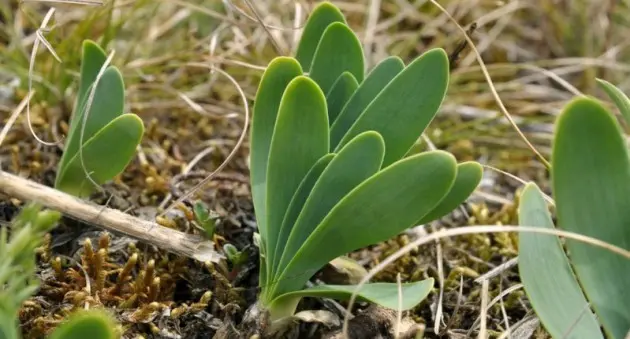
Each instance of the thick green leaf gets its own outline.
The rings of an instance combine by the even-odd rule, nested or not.
[[[423,217],[417,224],[424,224],[440,218],[450,213],[467,199],[477,187],[481,180],[483,172],[482,166],[476,162],[464,162],[457,165],[457,175],[453,186],[447,195],[431,212]]]
[[[98,310],[90,310],[88,311],[80,311],[72,315],[68,321],[62,324],[56,329],[53,332],[49,339],[83,339],[87,338],[94,339],[115,339],[117,334],[114,329],[115,324],[111,317],[102,311]]]
[[[123,113],[124,105],[124,85],[122,75],[116,68],[110,67],[104,73],[100,79],[94,95],[90,111],[85,126],[83,140],[84,144],[105,126]],[[75,123],[74,128],[70,129],[62,157],[59,164],[55,187],[59,189],[60,185],[64,185],[60,181],[67,169],[71,160],[75,157],[79,148],[80,144],[81,131],[86,107],[82,107],[83,109],[76,111],[71,120]]]
[[[364,78],[365,63],[361,43],[353,31],[346,25],[340,22],[336,22],[329,25],[326,29],[316,50],[310,70],[309,75],[320,87],[324,93],[328,93],[339,76],[346,71],[352,74],[360,84]]]
[[[380,169],[385,151],[385,146],[382,138],[377,132],[369,131],[359,135],[344,147],[330,163],[316,182],[300,214],[292,228],[288,241],[284,244],[284,248],[278,269],[281,273],[283,269],[294,256],[312,232],[322,221],[335,205],[351,191],[365,180],[372,176]]]
[[[305,242],[277,280],[275,296],[301,289],[307,280],[318,270],[334,258],[363,247],[389,239],[412,225],[433,209],[450,190],[456,175],[456,161],[451,154],[441,151],[433,151],[411,156],[399,161],[366,180],[348,194],[336,205]]]
[[[552,235],[522,232],[519,235],[519,274],[530,302],[548,333],[555,338],[603,338],[595,316],[592,312],[575,276],[559,239]],[[542,194],[533,182],[526,186],[521,197],[518,213],[520,226],[538,227],[549,229],[555,229],[545,201]]]
[[[318,4],[311,13],[304,27],[297,49],[295,57],[305,72],[309,72],[316,49],[325,30],[330,24],[337,22],[346,23],[345,17],[337,7],[328,1],[325,1]]]
[[[336,149],[340,148],[361,132],[368,130],[374,130],[380,133],[385,140],[386,150],[384,166],[387,166],[401,158],[407,153],[425,129],[435,116],[443,100],[448,86],[449,70],[449,63],[447,54],[441,49],[433,49],[423,54],[410,64],[387,85],[361,115],[342,139]]]
[[[287,57],[277,57],[270,62],[262,77],[256,96],[254,105],[251,132],[250,178],[253,201],[259,231],[262,237],[266,239],[266,203],[267,171],[270,146],[281,100],[287,86],[291,80],[302,74],[302,70],[295,59]]]
[[[585,96],[572,100],[564,109],[557,120],[552,159],[552,176],[559,226],[563,229],[599,239],[625,249],[630,250],[630,168],[630,163],[625,142],[616,119],[598,102]],[[567,249],[576,274],[586,295],[610,338],[624,338],[630,326],[630,291],[627,286],[630,279],[630,261],[607,250],[573,240],[567,240]]]
[[[340,300],[349,300],[356,289],[356,285],[317,285],[306,289],[292,292],[279,296],[271,305],[272,321],[274,317],[279,318],[292,315],[296,308],[299,301],[304,297],[330,298]],[[399,310],[399,289],[397,284],[393,283],[370,283],[363,286],[357,295],[356,301],[365,301],[377,304],[387,308]],[[402,311],[412,309],[425,299],[431,291],[434,284],[434,279],[430,278],[422,281],[401,284],[402,296]]]
[[[324,95],[321,90],[313,80],[305,76],[298,76],[290,82],[282,98],[274,133],[271,142],[267,175],[267,271],[268,279],[270,279],[270,264],[274,263],[274,253],[283,220],[292,198],[301,182],[308,172],[319,159],[328,153],[329,147],[329,128],[326,104]]]
[[[143,122],[137,115],[128,113],[116,118],[100,130],[83,145],[83,160],[88,173],[95,182],[100,184],[111,179],[123,171],[135,155],[136,149],[141,140],[144,130]],[[69,161],[65,171],[58,178],[58,189],[70,194],[81,197],[91,194],[96,189],[85,175],[81,163],[80,155],[78,151],[73,158]]]
[[[624,119],[627,124],[630,124],[630,99],[618,88],[612,84],[602,79],[596,79],[597,82],[615,104],[618,108]]]
[[[349,72],[343,72],[335,82],[326,97],[329,120],[329,124],[333,123],[345,105],[358,88],[359,84],[354,76]]]
[[[79,104],[83,104],[89,92],[88,92],[90,88],[95,81],[100,70],[107,58],[106,52],[97,44],[91,40],[84,40],[82,47],[82,59],[81,63],[79,88],[75,103],[74,111],[79,111]],[[71,119],[70,130],[74,127],[76,123],[77,119]]]
[[[324,170],[336,155],[331,153],[319,159],[309,171],[300,184],[293,197],[285,214],[278,238],[274,253],[274,258],[275,262],[271,263],[271,270],[272,276],[276,271],[277,265],[281,258],[283,249],[289,237],[291,230],[314,186]]]
[[[403,61],[397,57],[393,56],[387,58],[382,61],[367,75],[366,79],[362,82],[339,114],[336,120],[331,124],[331,149],[335,149],[343,137],[365,109],[395,76],[399,74],[405,67]]]

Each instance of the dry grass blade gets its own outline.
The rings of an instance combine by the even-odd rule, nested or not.
[[[465,37],[472,50],[473,50],[481,67],[481,69],[489,85],[491,91],[502,112],[519,135],[527,145],[547,168],[551,168],[550,164],[525,136],[512,118],[499,96],[493,84],[489,74],[481,56],[477,50],[473,42],[468,35],[465,30],[443,7],[434,0],[430,0],[433,4],[441,10],[458,28]]]
[[[101,0],[20,0],[21,3],[31,2],[50,3],[71,4],[101,6],[104,2]]]
[[[514,257],[508,261],[494,268],[483,275],[474,280],[475,283],[481,283],[485,280],[488,280],[500,275],[507,270],[511,268],[517,264],[518,262],[518,257]]]
[[[562,338],[567,338],[572,333],[576,326],[582,318],[583,316],[589,312],[590,312],[590,305],[586,304],[584,308],[581,311],[579,315],[572,324],[563,335]]]
[[[503,299],[502,292],[499,300],[502,314],[504,322],[506,327],[506,331],[508,334],[508,336],[511,332],[511,326],[510,326],[508,317],[507,313]]]
[[[210,154],[214,149],[214,146],[210,146],[199,153],[188,163],[184,169],[181,174],[182,175],[188,174],[194,167],[194,166],[206,156]],[[163,209],[168,203],[172,198],[172,194],[169,192],[162,202],[158,207],[158,209]]]
[[[366,27],[364,36],[363,41],[363,47],[365,55],[366,63],[367,63],[366,67],[370,67],[371,65],[372,46],[374,42],[374,38],[380,12],[381,0],[370,0],[368,7]]]
[[[402,288],[401,274],[399,272],[396,277],[397,278],[398,296],[398,306],[395,330],[395,339],[398,339],[402,330],[401,326],[402,324],[402,305],[403,301]]]
[[[258,14],[252,6],[254,4],[249,0],[244,0],[250,9],[255,14],[255,18],[248,14],[239,7],[235,5],[229,0],[222,1],[233,10],[237,12],[248,19],[252,22],[262,26],[270,35],[269,30],[270,29],[284,31],[289,31],[298,30],[304,27],[302,25],[294,27],[285,27],[266,24]],[[296,11],[299,7],[301,11],[301,7],[296,1]],[[298,17],[298,15],[295,16]]]
[[[495,225],[478,225],[476,226],[466,226],[453,229],[443,229],[439,231],[415,240],[401,248],[374,267],[365,275],[356,287],[354,292],[349,300],[348,307],[348,313],[352,312],[352,307],[356,301],[357,293],[367,282],[389,265],[411,251],[423,245],[444,238],[472,234],[496,233],[517,232],[528,232],[552,235],[567,238],[605,249],[622,256],[630,260],[630,251],[595,238],[572,232],[569,232],[556,229],[544,229],[536,227],[526,226],[503,225],[499,226]],[[347,333],[348,327],[348,318],[346,317],[343,325],[344,333]]]
[[[442,246],[439,240],[436,240],[436,251],[438,274],[439,290],[439,294],[437,302],[437,307],[435,316],[434,327],[434,333],[440,333],[440,327],[443,317],[443,309],[444,283],[444,267],[443,262],[444,258],[443,255]],[[435,227],[433,227],[433,231],[436,231]]]
[[[247,5],[255,16],[255,20],[261,25],[269,37],[270,40],[277,54],[282,55],[286,54],[285,53],[279,45],[272,33],[270,32],[269,27],[265,24],[263,20],[260,16],[258,12],[258,10],[253,2],[249,0],[244,0]],[[230,2],[231,1],[227,0],[226,2]],[[241,13],[243,13],[242,10]]]
[[[489,289],[489,280],[484,280],[482,284],[481,299],[481,312],[480,317],[481,321],[480,330],[478,336],[479,339],[485,339],[487,336],[487,313],[488,309]]]
[[[10,116],[5,125],[0,132],[0,144],[1,146],[6,136],[13,125],[17,119],[19,115],[24,109],[36,91],[30,91],[22,100],[18,105],[13,111]]]
[[[521,284],[516,284],[500,292],[498,296],[491,300],[487,305],[488,309],[493,306],[498,302],[502,301],[503,297],[504,297],[517,290],[522,288],[524,286]],[[484,320],[483,315],[479,315],[466,335],[470,337],[473,331],[476,330],[477,326],[482,326],[480,325]],[[482,281],[482,287],[485,282],[490,281],[488,280]]]
[[[245,122],[240,136],[236,144],[230,153],[222,163],[211,173],[194,187],[184,194],[160,214],[159,217],[163,216],[170,210],[181,203],[199,189],[205,185],[230,162],[240,148],[247,134],[250,116],[249,107],[246,96],[242,88],[234,78],[226,72],[211,65],[200,63],[195,63],[194,62],[185,64],[186,66],[195,67],[209,68],[210,71],[214,71],[226,77],[235,87],[239,93],[243,102],[245,115]]]
[[[510,177],[510,178],[515,180],[524,185],[528,184],[527,183],[526,181],[510,173],[497,168],[489,165],[484,165],[482,164],[483,167],[504,175]],[[543,196],[548,203],[552,205],[555,205],[555,201],[550,197],[544,193],[542,191]]]
[[[28,78],[28,86],[29,92],[32,92],[32,80],[34,76],[33,71],[36,57],[39,45],[42,41],[43,36],[41,33],[42,30],[46,30],[48,23],[54,14],[55,10],[54,8],[50,8],[43,20],[38,30],[31,54],[29,63]],[[32,126],[31,118],[30,105],[30,98],[27,102],[27,121],[28,127],[31,133],[36,140],[40,143],[48,146],[52,146],[60,144],[62,140],[58,140],[54,142],[47,142],[38,137],[34,130]],[[53,53],[58,61],[61,62],[61,60]],[[47,43],[46,46],[50,46]]]

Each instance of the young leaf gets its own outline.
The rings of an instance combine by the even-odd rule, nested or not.
[[[476,162],[464,162],[457,165],[457,174],[452,188],[446,196],[430,213],[426,215],[418,222],[415,224],[424,224],[434,220],[436,220],[450,213],[467,199],[477,187],[481,180],[483,172],[482,166]]]
[[[394,56],[386,58],[382,61],[369,73],[364,81],[359,86],[338,115],[334,122],[331,121],[331,149],[335,149],[342,138],[365,109],[392,79],[404,69],[404,63],[400,58]]]
[[[135,154],[137,146],[140,142],[144,131],[143,121],[136,115],[128,113],[114,119],[95,134],[83,145],[83,160],[88,173],[95,182],[100,184],[121,173],[127,166]],[[78,151],[69,161],[65,169],[57,178],[57,188],[69,194],[81,197],[91,194],[95,188],[86,176],[81,163],[80,155]]]
[[[334,206],[352,190],[364,181],[375,174],[380,169],[385,151],[385,146],[382,138],[377,132],[369,131],[359,135],[340,151],[327,167],[315,184],[303,208],[291,230],[288,240],[284,245],[284,249],[277,272],[281,272],[285,266],[295,255],[302,245],[313,231],[322,221]]]
[[[335,82],[326,97],[329,120],[329,124],[333,123],[345,105],[358,88],[359,84],[354,76],[349,72],[343,72]]]
[[[386,152],[383,166],[387,166],[405,155],[435,116],[445,95],[448,84],[449,72],[449,64],[448,57],[443,49],[433,49],[423,54],[410,64],[387,85],[369,105],[342,139],[336,149],[340,149],[355,136],[364,131],[371,130],[379,132],[385,140]]]
[[[328,298],[340,300],[349,300],[356,289],[355,285],[317,285],[306,289],[292,292],[282,295],[275,299],[271,305],[271,310],[272,316],[279,318],[292,315],[295,310],[300,299],[304,297],[309,297]],[[377,304],[390,309],[399,310],[399,289],[397,284],[391,283],[370,283],[363,286],[357,295],[357,301],[366,301]],[[431,291],[434,284],[434,279],[430,278],[422,281],[401,284],[402,288],[402,312],[413,308],[426,298]]]
[[[82,47],[82,53],[80,75],[80,82],[75,104],[75,111],[79,109],[76,107],[79,103],[83,103],[89,93],[89,89],[96,79],[101,67],[105,62],[107,58],[106,52],[97,44],[91,40],[84,40]],[[71,129],[74,125],[75,119],[71,119]]]
[[[111,317],[102,311],[98,310],[91,310],[89,311],[80,311],[71,316],[68,322],[62,324],[56,329],[53,332],[49,339],[82,339],[86,338],[95,339],[112,339],[116,338],[116,333],[114,330],[115,324]]]
[[[328,153],[329,147],[329,131],[325,98],[321,90],[314,81],[305,76],[298,76],[289,83],[281,101],[277,120],[270,147],[267,177],[267,261],[268,268],[274,261],[274,253],[283,220],[290,202],[301,182],[308,172],[319,159]]]
[[[363,82],[365,63],[361,43],[353,31],[343,23],[337,22],[331,24],[326,28],[315,53],[309,74],[309,77],[317,83],[324,93],[328,93],[334,83],[341,74],[346,71],[352,74],[359,83]]]
[[[383,241],[399,233],[431,211],[450,190],[456,175],[456,161],[452,155],[442,151],[432,151],[408,157],[395,163],[366,180],[354,189],[339,202],[316,228],[276,280],[275,296],[301,289],[310,276],[332,259],[362,247]]]
[[[602,79],[595,79],[600,86],[607,94],[617,107],[625,120],[626,124],[630,124],[630,99],[618,88],[612,84]]]
[[[616,120],[598,101],[580,96],[567,104],[557,120],[552,159],[552,178],[559,226],[569,231],[598,239],[625,249],[630,249],[630,208],[630,163],[624,137]],[[577,276],[585,293],[607,334],[611,338],[624,338],[630,326],[630,290],[626,287],[630,278],[630,261],[608,250],[568,239],[566,245]]]
[[[520,277],[529,300],[548,333],[555,338],[568,337],[603,338],[597,322],[574,274],[568,259],[558,238],[545,234],[522,232],[519,236],[519,260],[518,264]],[[526,185],[520,200],[518,213],[520,225],[525,226],[555,229],[545,201],[540,191],[534,182]]]
[[[95,91],[94,97],[85,126],[83,138],[84,144],[101,129],[123,113],[124,105],[124,85],[122,76],[116,68],[110,67],[104,73],[100,79]],[[85,111],[85,106],[86,100],[83,101],[71,119],[75,126],[70,129],[65,147],[58,168],[55,187],[59,189],[59,185],[63,185],[60,181],[64,174],[71,160],[75,157],[80,146],[80,139]],[[94,86],[89,86],[90,90]]]
[[[295,59],[287,57],[277,57],[270,62],[261,79],[255,100],[251,130],[251,164],[250,177],[252,194],[258,229],[262,237],[266,238],[266,201],[267,171],[270,147],[281,99],[289,82],[303,73],[300,67]]]
[[[337,7],[328,1],[323,1],[316,6],[310,15],[304,27],[297,49],[295,57],[305,72],[309,72],[316,49],[325,30],[330,24],[337,22],[346,23],[345,17]]]
[[[199,225],[205,232],[208,239],[212,240],[213,238],[216,225],[216,217],[211,215],[208,207],[201,201],[196,201],[193,207],[194,216],[196,220]]]
[[[336,155],[331,153],[319,159],[309,171],[300,184],[291,200],[283,220],[274,252],[274,258],[275,262],[270,263],[271,269],[271,275],[275,274],[278,263],[282,254],[282,248],[285,246],[292,228],[313,188],[313,187],[325,169]]]

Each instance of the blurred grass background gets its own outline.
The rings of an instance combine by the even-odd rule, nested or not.
[[[267,28],[258,23],[246,1],[161,0],[105,1],[101,6],[31,1],[18,5],[16,0],[5,0],[1,6],[0,47],[0,70],[4,78],[18,77],[21,94],[26,91],[30,53],[40,23],[50,6],[56,7],[52,31],[44,34],[64,63],[58,63],[45,47],[40,46],[34,69],[34,114],[67,121],[74,97],[82,39],[92,39],[117,52],[112,62],[123,71],[128,89],[129,109],[138,114],[149,124],[157,124],[184,116],[190,119],[231,119],[234,129],[242,119],[242,109],[234,88],[228,81],[201,68],[184,65],[192,62],[213,63],[235,77],[252,99],[263,68],[278,53],[289,54],[294,51],[299,28],[315,2],[290,0],[254,1],[255,7]],[[498,91],[508,110],[534,143],[547,155],[554,116],[573,93],[543,72],[553,72],[585,94],[602,96],[593,79],[600,76],[627,91],[630,87],[628,39],[630,20],[629,1],[572,0],[494,1],[486,0],[440,1],[462,26],[478,23],[473,37]],[[471,50],[465,49],[453,73],[448,94],[439,116],[431,125],[430,139],[439,147],[475,156],[488,155],[488,162],[508,171],[534,166],[531,155],[502,116]],[[364,43],[369,67],[390,54],[399,56],[407,62],[427,49],[439,47],[451,53],[464,38],[456,28],[429,0],[365,0],[361,1],[332,1],[345,12],[350,23]],[[38,134],[54,140],[50,126],[39,126]],[[170,140],[184,149],[186,140]],[[189,134],[204,134],[193,127]]]

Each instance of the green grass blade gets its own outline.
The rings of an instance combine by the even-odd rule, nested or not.
[[[305,242],[277,280],[275,296],[301,289],[310,276],[332,259],[357,249],[389,239],[412,225],[433,209],[450,190],[456,175],[456,161],[451,154],[441,151],[432,151],[412,156],[399,161],[366,180],[348,194],[336,205]]]
[[[266,203],[267,171],[270,147],[281,99],[289,82],[298,76],[302,75],[302,70],[295,59],[287,57],[277,57],[270,62],[261,79],[254,103],[251,133],[250,178],[253,202],[257,220],[257,226],[262,237],[266,239]]]
[[[115,323],[111,317],[102,311],[98,310],[90,310],[88,311],[80,311],[70,316],[70,319],[55,329],[49,339],[83,339],[87,338],[94,339],[112,339],[116,338],[117,334],[114,329]]]
[[[448,57],[443,49],[433,49],[423,54],[411,63],[387,85],[361,115],[342,139],[336,149],[340,148],[361,132],[368,130],[374,130],[380,133],[385,141],[386,151],[384,167],[403,157],[410,149],[435,116],[444,98],[448,86],[449,72],[449,64]]]
[[[109,67],[103,74],[96,89],[88,117],[85,126],[83,140],[84,143],[91,138],[99,131],[113,120],[122,115],[124,108],[124,82],[121,74],[115,67]],[[73,114],[71,124],[74,123],[74,128],[70,128],[65,147],[58,168],[55,186],[58,188],[60,178],[66,170],[71,159],[75,157],[80,146],[81,129],[83,125],[83,119],[85,112],[84,106]],[[82,105],[86,104],[84,99]]]
[[[324,171],[316,183],[292,229],[288,240],[284,245],[284,250],[277,269],[280,273],[285,266],[295,255],[302,245],[313,231],[322,221],[334,206],[352,190],[364,181],[375,174],[380,169],[385,151],[385,146],[382,138],[377,132],[369,131],[359,135],[340,151]]]
[[[520,277],[529,300],[548,333],[554,338],[603,338],[596,319],[592,312],[575,276],[561,243],[557,237],[544,234],[521,232],[519,236],[519,260],[518,264]],[[519,224],[525,226],[555,229],[545,201],[536,184],[531,183],[526,186],[521,197],[518,212]]]
[[[315,81],[320,87],[324,93],[328,93],[339,76],[346,71],[352,74],[360,84],[364,78],[365,64],[362,46],[358,38],[355,34],[345,23],[335,22],[327,27],[316,50],[310,70],[309,77]]]
[[[474,162],[465,162],[457,165],[457,174],[453,186],[447,195],[430,213],[426,215],[418,222],[415,224],[424,224],[440,218],[450,213],[467,199],[477,187],[481,180],[483,172],[482,166],[478,163]]]
[[[272,317],[281,317],[293,314],[300,299],[306,297],[329,298],[346,301],[350,299],[356,288],[356,285],[318,285],[306,289],[292,292],[283,295],[274,300],[271,307]],[[398,285],[394,283],[370,283],[363,286],[357,295],[356,301],[365,301],[377,304],[390,309],[399,310],[399,292]],[[410,310],[416,306],[426,298],[433,288],[434,282],[433,277],[422,281],[401,284],[402,296],[402,311]]]
[[[79,87],[75,103],[75,111],[78,111],[78,103],[84,103],[88,95],[90,87],[95,81],[102,65],[104,64],[107,58],[106,52],[97,44],[91,40],[84,40],[82,47],[82,55],[80,73],[80,80]],[[76,123],[76,119],[71,119],[70,130]]]
[[[369,73],[364,81],[363,81],[344,107],[334,122],[331,121],[331,149],[335,149],[340,141],[364,110],[386,86],[390,81],[404,69],[404,63],[400,58],[393,56],[387,58],[382,61]]]
[[[319,159],[328,153],[329,147],[329,133],[325,97],[321,90],[313,80],[304,76],[299,76],[290,82],[282,98],[275,129],[271,143],[267,176],[267,277],[271,280],[269,265],[275,262],[273,257],[283,220],[292,198],[301,182],[308,172]]]
[[[344,72],[339,76],[326,96],[327,106],[328,108],[329,124],[333,123],[345,105],[358,88],[359,84],[354,76],[349,72]]]
[[[599,239],[625,249],[630,249],[630,175],[630,163],[625,142],[616,119],[598,101],[581,96],[567,104],[557,120],[552,159],[553,192],[555,196],[559,226],[563,229]],[[607,250],[573,240],[567,240],[567,248],[577,276],[586,295],[610,338],[624,338],[630,326],[630,290],[627,285],[630,280],[630,261]]]
[[[607,94],[617,107],[625,120],[626,124],[630,124],[630,99],[618,88],[612,84],[602,79],[595,79],[600,86]]]
[[[305,72],[309,72],[315,52],[324,32],[329,25],[336,22],[346,23],[345,17],[337,7],[328,1],[325,1],[320,3],[314,8],[305,25],[298,45],[295,57]]]
[[[275,262],[271,265],[272,269],[271,275],[275,274],[276,268],[282,254],[282,249],[286,244],[294,224],[300,213],[315,184],[320,177],[322,173],[336,155],[331,153],[319,159],[309,171],[298,187],[289,205],[282,224],[274,252],[274,258]]]
[[[142,120],[135,114],[128,113],[116,118],[98,132],[83,145],[83,157],[86,169],[92,179],[99,184],[111,179],[123,171],[135,155],[136,149],[142,138],[144,127]],[[78,151],[73,158],[69,161],[65,171],[58,178],[58,189],[70,194],[82,197],[91,194],[95,188],[85,175],[81,163],[80,155]]]

